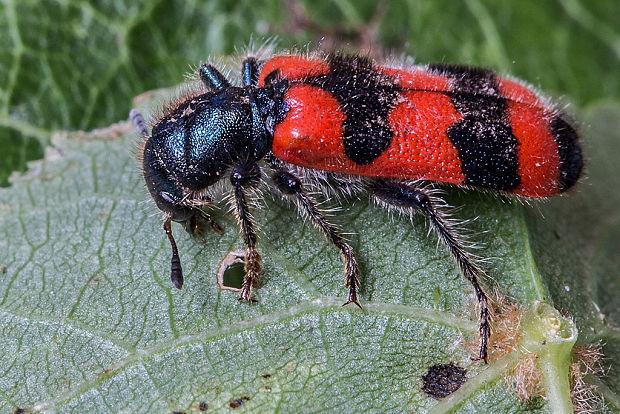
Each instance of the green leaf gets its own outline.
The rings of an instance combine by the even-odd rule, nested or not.
[[[521,350],[488,365],[471,361],[472,354],[462,340],[476,341],[477,322],[471,288],[459,275],[444,249],[438,249],[423,220],[410,221],[391,217],[364,201],[348,203],[335,219],[348,231],[361,260],[363,310],[341,306],[346,296],[339,254],[312,227],[298,219],[295,212],[266,196],[265,207],[255,212],[261,228],[259,247],[264,257],[264,271],[255,306],[238,302],[236,293],[218,290],[216,269],[227,252],[244,247],[235,224],[222,203],[214,215],[226,233],[207,232],[202,240],[188,236],[178,224],[173,226],[187,279],[182,291],[176,290],[169,281],[170,251],[155,207],[148,200],[136,161],[131,156],[138,145],[127,121],[93,133],[56,133],[45,160],[32,164],[26,175],[13,177],[13,188],[0,190],[0,264],[7,266],[0,276],[0,365],[0,410],[27,409],[37,412],[197,412],[200,401],[219,411],[240,397],[247,411],[374,411],[378,412],[443,410],[511,412],[515,411],[544,412],[550,407],[566,406],[569,391],[559,377],[545,376],[558,391],[548,406],[541,400],[524,406],[503,382],[507,369],[524,357]],[[537,210],[476,192],[447,191],[450,203],[463,206],[457,216],[464,219],[480,216],[470,226],[478,242],[485,243],[479,254],[490,256],[488,285],[527,305],[542,299],[575,319],[582,344],[604,340],[606,357],[613,361],[620,357],[618,322],[618,258],[613,248],[620,240],[618,216],[618,177],[612,174],[619,145],[620,107],[601,104],[588,113],[587,151],[591,158],[589,179],[573,194],[539,206],[545,220]],[[467,369],[468,382],[456,393],[438,403],[421,392],[421,378],[431,365],[453,362]],[[607,378],[594,379],[610,403],[609,410],[617,409],[619,382],[615,365]],[[561,358],[534,347],[548,372],[567,372],[567,346]],[[553,315],[554,310],[545,304],[544,312],[572,329],[572,321]],[[149,107],[163,99],[154,94]]]
[[[44,161],[34,163],[25,175],[13,177],[14,188],[0,191],[0,343],[0,412],[22,407],[64,412],[196,411],[201,400],[213,409],[225,407],[233,398],[250,397],[242,406],[253,412],[332,409],[336,411],[425,411],[459,407],[459,411],[543,411],[559,406],[539,400],[522,405],[504,386],[505,369],[523,358],[518,352],[487,366],[472,362],[460,335],[475,342],[476,319],[469,287],[457,274],[449,258],[426,234],[425,222],[394,219],[363,202],[350,203],[335,219],[348,231],[362,262],[364,311],[339,307],[345,296],[339,255],[310,227],[299,222],[294,213],[267,198],[267,207],[256,214],[262,230],[259,247],[266,261],[256,307],[237,303],[234,293],[218,290],[214,272],[227,251],[243,247],[234,224],[222,209],[215,215],[226,230],[225,235],[206,234],[204,244],[175,227],[187,280],[181,293],[169,283],[169,251],[155,207],[149,201],[132,154],[136,146],[126,123],[94,134],[53,132],[104,127],[127,116],[132,97],[144,91],[178,83],[190,66],[240,50],[254,37],[278,35],[280,47],[333,46],[354,51],[370,47],[370,54],[412,55],[420,63],[441,61],[482,65],[526,79],[552,95],[569,94],[574,106],[588,108],[583,119],[588,176],[574,193],[530,208],[477,193],[448,192],[450,203],[465,206],[456,216],[463,218],[481,217],[469,225],[490,261],[488,285],[527,305],[541,299],[575,320],[581,345],[602,340],[611,369],[604,378],[587,377],[603,394],[610,410],[620,410],[619,335],[619,276],[618,176],[617,171],[620,81],[617,75],[620,9],[616,0],[581,2],[575,0],[500,2],[490,0],[373,2],[319,0],[291,2],[246,0],[144,2],[0,1],[0,37],[7,42],[0,52],[0,186],[13,170],[26,171],[26,161],[41,158],[45,146],[54,142]],[[421,378],[431,364],[455,361],[468,369],[469,381],[451,397],[438,403],[421,393]],[[605,95],[614,100],[611,104],[600,103]]]

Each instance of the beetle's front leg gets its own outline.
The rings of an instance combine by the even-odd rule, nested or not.
[[[254,221],[249,211],[247,196],[248,190],[254,187],[258,184],[260,177],[260,169],[256,163],[251,161],[239,164],[234,167],[231,172],[230,179],[234,189],[235,211],[245,245],[246,245],[245,268],[245,274],[241,291],[240,300],[251,301],[251,292],[253,287],[258,285],[262,259],[256,247],[257,241],[257,235]]]
[[[214,219],[208,214],[201,210],[197,210],[190,219],[185,222],[184,227],[187,232],[192,235],[201,235],[202,231],[200,224],[201,224],[201,220],[208,224],[215,232],[223,235],[224,231]]]

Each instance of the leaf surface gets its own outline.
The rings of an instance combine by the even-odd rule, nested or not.
[[[443,248],[437,249],[423,219],[412,222],[390,216],[363,201],[347,203],[334,220],[348,232],[361,261],[364,311],[340,306],[345,297],[339,254],[314,230],[269,196],[256,216],[261,228],[259,247],[266,261],[256,306],[238,303],[234,293],[218,290],[214,275],[225,253],[244,247],[224,203],[215,214],[226,234],[206,233],[204,243],[174,226],[187,279],[182,292],[173,288],[169,280],[169,249],[158,214],[143,186],[138,164],[131,156],[137,146],[128,125],[122,123],[91,134],[58,131],[105,127],[127,115],[132,97],[144,91],[178,83],[191,66],[242,50],[249,40],[278,35],[280,47],[334,46],[352,51],[370,46],[371,53],[414,56],[418,62],[451,62],[486,66],[527,80],[552,95],[566,94],[581,115],[587,178],[572,194],[528,207],[475,192],[447,191],[448,202],[464,207],[455,214],[460,219],[480,218],[467,225],[489,260],[487,290],[497,288],[513,300],[529,305],[540,299],[575,320],[581,345],[601,341],[610,369],[604,378],[588,378],[604,395],[608,411],[620,411],[620,333],[613,326],[620,325],[619,178],[616,159],[620,153],[620,79],[617,75],[620,9],[616,0],[501,3],[483,0],[384,3],[320,0],[292,2],[243,0],[209,2],[35,1],[6,0],[0,3],[0,37],[7,42],[0,52],[0,186],[6,186],[12,170],[27,171],[12,178],[13,187],[0,191],[0,412],[23,408],[49,412],[196,412],[201,401],[218,410],[240,398],[249,412],[311,410],[481,412],[491,407],[500,412],[546,412],[557,406],[538,399],[522,405],[504,384],[505,368],[523,356],[515,354],[488,366],[469,361],[471,353],[462,340],[477,341],[472,290],[459,276]],[[421,393],[421,378],[431,364],[453,362],[467,368],[469,380],[455,395],[438,403]],[[148,111],[170,99],[170,91],[149,98]],[[26,167],[27,160],[40,159],[48,144],[45,159]]]
[[[127,122],[93,134],[56,134],[45,160],[34,163],[24,176],[14,176],[12,188],[0,190],[1,232],[0,261],[7,269],[0,276],[0,326],[1,410],[27,408],[44,412],[137,412],[196,411],[201,401],[216,409],[227,407],[233,399],[248,397],[243,406],[249,412],[315,410],[426,411],[438,403],[421,392],[421,379],[430,365],[453,362],[468,369],[469,385],[453,405],[460,412],[477,412],[491,406],[502,412],[547,410],[542,399],[525,407],[506,389],[501,361],[487,366],[470,361],[471,353],[462,340],[477,340],[473,296],[443,248],[437,249],[422,218],[413,222],[390,216],[362,200],[348,204],[334,219],[348,231],[361,260],[363,311],[341,305],[346,297],[339,254],[309,225],[300,221],[292,210],[267,197],[255,216],[261,228],[259,247],[264,257],[264,274],[255,305],[238,302],[236,293],[218,290],[214,274],[226,253],[244,246],[223,203],[214,215],[225,229],[225,234],[205,233],[203,242],[186,234],[179,225],[173,225],[186,275],[184,289],[178,292],[169,281],[169,248],[154,206],[147,199],[136,161],[131,156],[136,139]],[[546,220],[534,209],[475,192],[447,191],[450,203],[462,206],[458,218],[480,217],[469,226],[483,247],[479,254],[494,257],[486,267],[491,278],[486,284],[525,304],[542,299],[575,318],[583,343],[605,340],[608,359],[618,354],[618,331],[610,327],[618,318],[616,255],[600,253],[620,239],[616,202],[619,194],[603,191],[617,179],[605,173],[615,163],[608,155],[618,150],[619,108],[612,105],[599,105],[587,116],[598,145],[592,148],[591,178],[575,194],[538,206]],[[617,398],[618,382],[615,365],[604,382],[609,399]]]

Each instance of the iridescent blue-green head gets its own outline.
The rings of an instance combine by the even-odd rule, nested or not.
[[[245,88],[229,87],[224,89],[188,98],[175,107],[158,121],[153,128],[151,136],[145,142],[143,153],[143,173],[148,188],[159,209],[175,221],[184,222],[192,217],[196,203],[196,197],[206,193],[206,189],[225,176],[232,165],[244,160],[253,161],[261,159],[266,153],[270,144],[270,135],[266,131],[262,117],[251,103],[253,98]]]

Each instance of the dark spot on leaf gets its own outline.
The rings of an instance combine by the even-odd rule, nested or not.
[[[16,408],[13,412],[13,414],[27,414],[28,412],[27,410],[19,408]]]
[[[423,384],[422,390],[425,394],[436,399],[441,399],[451,394],[460,388],[467,381],[466,370],[454,364],[450,363],[451,364],[434,365],[430,367],[426,375],[422,376]]]
[[[249,401],[250,399],[250,397],[244,396],[243,397],[232,400],[229,404],[229,407],[233,409],[235,409],[239,407],[245,403],[243,402]]]
[[[3,264],[3,265],[0,266],[0,271],[2,274],[6,274],[7,272],[7,266]]]
[[[263,377],[261,378],[265,379],[269,379],[271,378],[271,374],[265,374],[261,376]]]
[[[207,403],[205,402],[200,402],[199,406],[199,410],[205,412],[203,411],[207,411],[209,407]]]

